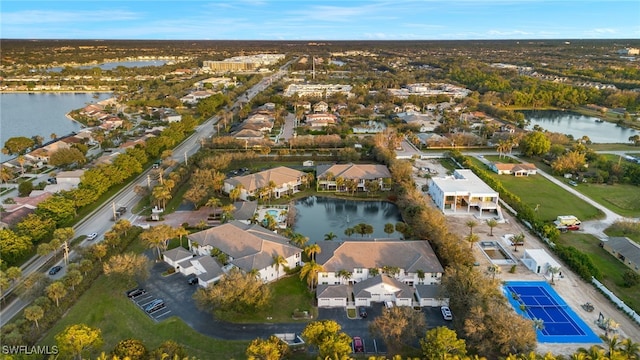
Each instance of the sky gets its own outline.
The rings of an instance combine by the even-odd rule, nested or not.
[[[0,0],[0,39],[121,39],[144,40],[470,40],[513,39],[640,39],[640,0],[562,0],[558,1],[544,0],[346,0],[339,1],[307,0],[131,0],[127,1],[109,0]]]

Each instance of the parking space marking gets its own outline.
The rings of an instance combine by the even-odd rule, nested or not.
[[[161,314],[157,315],[153,315],[153,316],[156,320],[160,317],[164,316],[172,312],[169,310],[167,310],[167,311]]]

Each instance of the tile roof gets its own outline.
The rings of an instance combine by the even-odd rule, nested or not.
[[[306,175],[306,173],[286,167],[281,166],[275,168],[248,175],[233,177],[224,181],[234,186],[241,184],[245,190],[252,192],[260,188],[266,187],[270,181],[274,181],[277,187],[286,183],[299,181],[298,179]]]
[[[193,257],[193,254],[182,247],[176,247],[176,248],[163,252],[163,255],[173,261],[184,260],[187,258]]]
[[[346,179],[375,179],[392,177],[388,169],[385,165],[375,164],[357,164],[349,163],[349,164],[317,165],[317,177],[320,178],[324,176],[329,172],[333,174],[334,178],[339,177]]]
[[[225,224],[192,234],[188,235],[189,240],[197,242],[201,246],[210,246],[218,249],[233,259],[229,262],[247,272],[256,269],[260,270],[272,265],[274,255],[282,255],[285,259],[301,252],[301,249],[288,244],[288,239],[274,233],[257,225],[249,225],[236,221]]]
[[[367,239],[341,242],[331,241],[323,241],[317,242],[321,249],[316,261],[328,272],[336,272],[343,269],[351,270],[357,268],[381,268],[385,266],[397,267],[410,272],[421,270],[427,273],[440,273],[444,270],[427,240],[415,240],[411,241],[399,240],[369,241]]]
[[[368,289],[379,284],[385,284],[387,289],[391,289],[395,293],[397,298],[411,298],[413,295],[413,289],[409,286],[387,275],[383,275],[381,274],[364,280],[353,285],[353,293],[356,298],[368,298],[372,296]]]
[[[318,284],[316,291],[316,298],[349,298],[349,286],[344,284],[338,285],[334,285]]]

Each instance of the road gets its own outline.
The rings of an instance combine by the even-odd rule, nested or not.
[[[85,246],[102,241],[104,234],[109,231],[114,224],[112,220],[115,208],[122,206],[132,209],[141,198],[134,192],[135,186],[147,186],[149,180],[148,176],[152,175],[153,169],[148,169],[137,177],[115,195],[110,198],[101,206],[88,215],[73,227],[76,236],[89,234],[94,232],[98,234],[97,238],[91,241],[85,240],[78,246]],[[215,125],[219,119],[214,116],[197,126],[193,134],[185,140],[173,150],[172,159],[179,163],[184,161],[199,151],[201,144],[201,140],[209,138],[215,134]],[[287,73],[286,68],[297,59],[292,59],[276,72],[265,78],[248,90],[246,99],[250,100],[258,94]],[[10,303],[2,307],[0,311],[0,327],[5,325],[29,303],[17,297]],[[51,257],[35,256],[21,267],[24,278],[37,271],[43,271],[42,268]],[[138,215],[127,212],[122,218],[134,223],[138,219]],[[65,275],[64,261],[61,260],[54,265],[62,265],[64,269],[51,278],[58,279]],[[76,253],[73,249],[69,254],[70,259],[75,259]],[[232,108],[237,108],[241,100],[237,99]],[[13,290],[13,286],[4,293],[8,294]],[[48,268],[43,270],[48,271]]]

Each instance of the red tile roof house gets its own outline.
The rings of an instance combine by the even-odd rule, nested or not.
[[[490,166],[493,171],[501,175],[504,174],[513,175],[517,177],[533,175],[537,174],[537,169],[535,165],[530,163],[522,163],[518,164],[506,163],[492,163]]]

